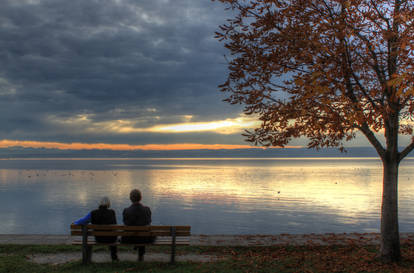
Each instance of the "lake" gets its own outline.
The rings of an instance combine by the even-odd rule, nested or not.
[[[101,197],[106,195],[112,200],[112,208],[116,211],[118,223],[122,223],[122,210],[130,204],[129,195],[130,189],[137,188],[143,192],[143,204],[151,207],[154,225],[191,225],[193,234],[248,234],[374,232],[379,232],[382,188],[382,165],[378,158],[166,158],[122,159],[118,158],[96,159],[6,159],[0,160],[0,234],[67,234],[70,223],[96,208]],[[414,157],[403,160],[400,168],[399,185],[399,206],[400,232],[412,232],[414,228]]]

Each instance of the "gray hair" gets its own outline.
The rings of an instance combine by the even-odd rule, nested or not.
[[[110,200],[107,196],[103,196],[99,203],[100,207],[101,206],[109,208],[111,204]]]

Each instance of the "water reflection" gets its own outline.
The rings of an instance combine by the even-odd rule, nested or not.
[[[0,233],[44,233],[61,234],[66,233],[70,223],[96,207],[101,196],[109,195],[120,223],[122,209],[129,205],[129,193],[132,188],[140,188],[144,196],[143,202],[153,209],[153,224],[187,224],[193,226],[193,233],[223,234],[238,233],[287,233],[378,231],[382,173],[380,160],[366,159],[270,159],[154,159],[56,160],[0,160],[0,216],[2,220]],[[400,168],[400,215],[402,232],[410,230],[413,219],[413,185],[409,182],[414,170],[414,162],[410,158]]]

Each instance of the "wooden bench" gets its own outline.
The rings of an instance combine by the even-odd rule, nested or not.
[[[71,243],[74,245],[82,245],[82,263],[86,264],[91,262],[92,252],[92,247],[95,245],[126,245],[135,246],[158,245],[171,245],[171,263],[175,262],[176,245],[189,245],[191,226],[135,226],[113,225],[94,225],[90,224],[86,225],[77,225],[71,224],[71,235],[76,236]],[[120,243],[119,240],[121,236],[142,237],[156,236],[156,240],[152,243],[140,244],[130,244]],[[117,242],[113,243],[101,243],[95,241],[94,236],[117,236],[118,238]],[[91,239],[87,237],[92,236]]]

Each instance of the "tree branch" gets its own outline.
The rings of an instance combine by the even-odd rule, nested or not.
[[[366,137],[368,140],[374,147],[381,158],[384,158],[385,156],[385,150],[382,145],[375,136],[373,132],[369,128],[367,124],[365,123],[361,126],[356,126]]]
[[[403,151],[398,154],[398,162],[399,162],[409,154],[414,148],[414,140],[413,140],[410,145],[407,146]]]

